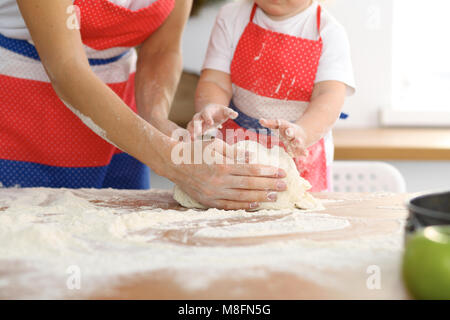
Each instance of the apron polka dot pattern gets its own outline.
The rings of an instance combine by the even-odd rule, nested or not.
[[[251,14],[250,20],[239,41],[231,65],[231,77],[234,93],[239,93],[239,99],[231,102],[230,106],[240,114],[236,121],[228,120],[222,127],[222,133],[226,141],[235,142],[245,138],[265,143],[270,147],[276,144],[283,145],[275,137],[253,132],[259,127],[250,124],[258,120],[251,117],[240,110],[248,109],[248,105],[253,105],[257,108],[274,108],[274,118],[280,118],[279,113],[283,114],[283,106],[287,100],[290,106],[284,112],[288,120],[295,115],[292,106],[298,104],[300,116],[311,99],[316,75],[322,51],[323,45],[320,35],[320,21],[321,7],[319,6],[317,12],[317,20],[318,40],[311,40],[275,32],[262,28],[253,22],[254,17],[257,7],[255,3]],[[308,156],[304,159],[294,159],[300,174],[312,184],[312,191],[327,191],[328,185],[324,140],[322,139],[308,149]],[[230,129],[236,132],[230,138]],[[271,115],[271,111],[265,111],[265,115]],[[278,106],[275,101],[280,101]]]
[[[75,0],[74,3],[80,9],[81,17],[81,35],[84,43],[90,47],[99,50],[115,47],[132,47],[141,43],[158,28],[166,19],[174,7],[176,0],[159,0],[153,3],[148,7],[135,11],[128,9],[106,0]]]
[[[282,100],[310,101],[318,66],[317,59],[320,55],[322,50],[321,40],[317,41],[299,38],[266,30],[253,23],[250,23],[240,40],[231,67],[232,82],[238,86],[261,96]],[[279,61],[284,61],[281,68]],[[252,34],[246,37],[245,33]]]
[[[6,38],[0,34],[0,59],[7,59],[7,63],[0,63],[0,102],[2,110],[0,114],[0,186],[10,186],[35,187],[39,186],[77,188],[108,188],[145,189],[149,187],[149,171],[148,167],[106,142],[87,127],[63,104],[54,91],[45,74],[34,46],[26,41]],[[95,72],[101,72],[102,79],[108,79],[107,84],[132,110],[136,112],[134,89],[134,79],[135,55],[128,52],[127,48],[118,51],[114,47],[131,47],[137,45],[153,33],[169,15],[174,6],[174,0],[158,0],[147,7],[134,11],[113,4],[106,0],[77,0],[73,2],[80,7],[83,43],[93,49],[87,50],[88,55],[95,52],[95,59],[88,59]],[[112,52],[117,52],[118,56],[110,56]]]

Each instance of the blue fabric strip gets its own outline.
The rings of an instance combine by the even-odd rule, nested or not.
[[[113,156],[111,163],[109,164],[107,173],[103,182],[102,188],[127,189],[150,189],[150,168],[126,153],[121,153]]]
[[[237,108],[232,100],[231,99],[229,107],[238,113],[238,117],[236,119],[232,120],[241,127],[248,130],[252,130],[256,131],[261,130],[266,130],[268,135],[272,133],[270,131],[268,128],[264,127],[259,123],[259,119],[253,118],[247,115],[241,111]]]
[[[39,187],[62,188],[104,188],[127,189],[148,189],[150,186],[150,179],[149,168],[143,164],[127,154],[122,153],[114,155],[109,165],[100,167],[57,167],[28,162],[5,160],[0,159],[0,182],[3,187]]]
[[[35,60],[40,61],[40,58],[36,49],[32,44],[25,40],[15,39],[6,37],[0,34],[0,46],[6,49]],[[89,59],[89,63],[91,66],[104,65],[115,62],[122,58],[122,57],[129,52],[127,51],[120,55],[115,57],[104,59]]]
[[[235,111],[239,114],[237,118],[233,120],[235,121],[234,122],[238,124],[239,126],[248,130],[269,130],[267,134],[271,134],[270,130],[264,127],[259,123],[259,119],[253,118],[245,114],[237,108],[232,100],[231,99],[229,107]],[[340,119],[346,119],[348,118],[348,114],[342,113],[340,115]]]

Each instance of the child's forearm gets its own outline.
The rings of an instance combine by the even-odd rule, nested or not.
[[[339,117],[345,98],[345,84],[335,81],[326,81],[316,85],[310,104],[305,112],[302,116],[296,123],[303,131],[304,135],[303,139],[306,147],[309,147],[324,137],[327,132],[329,132]]]
[[[207,69],[203,71],[198,84],[196,92],[195,102],[195,106],[196,112],[202,111],[207,105],[212,104],[217,104],[221,105],[228,106],[232,96],[232,90],[230,76],[227,74],[219,71]]]

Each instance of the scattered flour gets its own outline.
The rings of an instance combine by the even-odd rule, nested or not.
[[[193,290],[209,287],[210,282],[226,274],[236,278],[250,276],[263,277],[265,272],[253,274],[252,268],[296,274],[315,282],[329,284],[336,281],[328,271],[346,268],[360,268],[372,264],[393,266],[397,264],[402,245],[402,236],[400,232],[387,237],[360,238],[346,241],[321,242],[301,239],[268,241],[250,245],[228,245],[224,242],[217,245],[195,245],[188,242],[205,237],[214,237],[223,241],[229,237],[251,237],[330,230],[347,228],[350,222],[344,218],[298,210],[261,211],[257,212],[209,210],[205,211],[188,210],[182,211],[157,209],[145,205],[145,198],[164,191],[73,190],[40,188],[36,189],[0,189],[0,298],[18,298],[12,293],[21,291],[19,298],[56,298],[88,296],[97,290],[111,287],[119,276],[128,276],[134,273],[168,270],[176,271],[173,277],[185,288]],[[81,271],[81,290],[66,290],[69,266],[77,266]],[[163,235],[170,231],[175,238],[168,238]],[[142,204],[133,209],[133,201]],[[132,203],[127,205],[123,200]]]
[[[73,112],[84,124],[100,137],[109,143],[117,147],[117,146],[113,144],[110,140],[107,139],[107,135],[105,130],[104,130],[95,123],[90,117],[86,116],[79,111],[68,103],[61,99],[61,100],[67,108]]]
[[[377,209],[390,210],[403,210],[405,209],[404,206],[377,206]]]
[[[311,232],[317,232],[341,229],[348,227],[351,224],[347,220],[330,216],[324,214],[304,213],[297,212],[290,215],[274,221],[269,221],[257,223],[242,223],[230,226],[209,228],[202,228],[193,235],[199,237],[224,238],[235,238],[253,236],[262,236]]]

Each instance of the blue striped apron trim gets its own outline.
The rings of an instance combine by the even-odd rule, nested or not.
[[[272,134],[268,128],[264,127],[259,123],[259,119],[254,118],[247,115],[241,111],[237,108],[232,100],[231,99],[229,107],[238,113],[238,117],[236,119],[232,120],[241,127],[248,130],[253,130],[257,131],[262,130],[267,130],[268,134]]]
[[[232,109],[238,113],[238,117],[233,121],[236,123],[241,127],[246,129],[249,130],[253,129],[254,130],[259,130],[264,129],[269,130],[268,133],[271,134],[270,130],[264,127],[259,123],[259,119],[253,118],[245,114],[237,108],[232,100],[231,99],[229,106]],[[346,119],[348,118],[348,114],[342,113],[340,115],[340,119]]]
[[[36,49],[32,44],[25,40],[15,39],[6,37],[0,34],[0,46],[6,49],[21,55],[35,60],[40,61],[40,58]],[[128,53],[128,51],[114,57],[105,59],[89,59],[89,64],[92,66],[104,65],[115,62],[121,59],[124,55]]]
[[[150,186],[150,175],[148,167],[132,157],[125,153],[115,154],[108,166],[94,167],[61,167],[49,166],[36,163],[19,161],[5,160],[0,159],[0,182],[3,187],[39,187],[62,188],[104,188],[127,189],[148,189]]]

